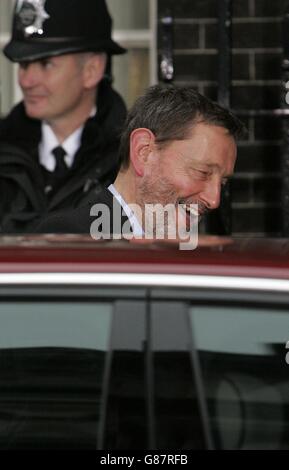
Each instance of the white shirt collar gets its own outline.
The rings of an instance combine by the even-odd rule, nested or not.
[[[48,171],[53,172],[55,169],[56,163],[55,158],[52,152],[54,148],[60,145],[58,140],[52,129],[48,123],[42,120],[41,126],[42,138],[39,145],[39,161],[41,165],[45,167]],[[84,126],[83,124],[71,134],[61,145],[66,153],[64,158],[66,165],[70,168],[73,164],[75,155],[81,144],[81,138]],[[90,117],[94,116],[97,110],[96,105],[90,113]]]
[[[124,200],[113,184],[111,184],[107,189],[110,191],[117,200],[123,209],[128,218],[131,225],[133,231],[133,235],[136,237],[141,237],[143,234],[143,230],[139,222],[139,221],[132,210],[129,206]]]

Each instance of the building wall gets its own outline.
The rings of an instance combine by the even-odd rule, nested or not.
[[[233,6],[232,41],[232,108],[244,110],[255,109],[272,109],[280,107],[281,99],[282,20],[289,0],[232,0]],[[277,236],[281,231],[281,156],[282,142],[281,119],[273,117],[259,117],[257,118],[242,118],[248,129],[248,137],[240,143],[235,176],[232,185],[232,205],[233,211],[232,228],[235,235],[241,234],[268,235]],[[174,15],[174,38],[175,82],[181,84],[193,84],[201,92],[213,99],[217,100],[218,28],[218,0],[158,0],[159,18],[169,10]]]

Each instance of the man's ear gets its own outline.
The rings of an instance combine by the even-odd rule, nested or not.
[[[135,171],[138,176],[143,176],[144,172],[146,166],[150,160],[150,155],[154,145],[155,141],[155,137],[153,133],[149,129],[145,128],[138,128],[133,131],[130,136],[130,161]]]
[[[96,53],[90,55],[87,60],[84,67],[84,86],[89,89],[94,88],[102,79],[104,75],[106,67],[107,61],[107,57],[105,53],[101,53],[97,54]]]

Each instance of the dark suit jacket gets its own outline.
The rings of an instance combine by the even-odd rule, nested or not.
[[[116,198],[115,198],[108,189],[104,189],[88,203],[75,209],[64,212],[60,212],[43,219],[36,229],[36,233],[55,233],[78,234],[91,234],[104,233],[108,237],[114,233],[131,233],[131,227],[127,217],[123,212],[122,208]],[[93,238],[99,238],[97,235]],[[90,214],[93,210],[93,215]]]

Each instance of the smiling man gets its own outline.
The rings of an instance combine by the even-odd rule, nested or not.
[[[12,38],[4,48],[4,53],[8,59],[19,64],[18,71],[18,81],[23,94],[23,99],[0,124],[0,233],[26,232],[42,214],[76,207],[88,200],[102,188],[114,180],[119,168],[118,154],[119,133],[126,116],[126,110],[122,98],[111,88],[109,76],[111,56],[126,52],[111,37],[112,21],[104,0],[16,0],[13,18]]]
[[[162,233],[169,229],[169,222],[175,224],[176,234],[186,230],[192,219],[200,218],[207,212],[217,208],[220,203],[221,190],[233,173],[237,152],[236,141],[243,131],[243,125],[232,113],[198,93],[192,87],[156,86],[148,89],[144,96],[140,97],[129,113],[122,135],[120,150],[121,168],[114,183],[83,207],[51,218],[41,224],[39,232],[75,233],[90,233],[93,238],[99,238],[118,233],[126,234],[130,230],[135,237],[157,235],[159,227],[158,211],[162,211]],[[120,217],[119,207],[123,208],[121,230],[116,230]]]

